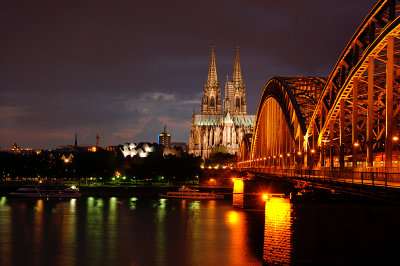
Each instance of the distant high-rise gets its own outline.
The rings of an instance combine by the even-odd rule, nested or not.
[[[158,144],[162,145],[166,147],[169,147],[171,144],[171,134],[166,132],[166,125],[164,125],[164,131],[158,135]]]

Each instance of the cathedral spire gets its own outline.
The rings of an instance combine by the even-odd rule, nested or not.
[[[212,43],[211,48],[211,55],[209,68],[207,82],[204,88],[204,96],[202,101],[202,105],[201,114],[221,114],[221,90],[217,80],[217,73],[216,69],[215,56],[214,46]]]
[[[236,45],[236,54],[235,61],[234,65],[233,74],[232,80],[235,86],[235,87],[240,86],[243,84],[241,71],[239,55],[239,45]]]
[[[214,44],[211,44],[211,55],[209,68],[207,82],[207,87],[214,87],[218,86],[217,75],[215,57]]]

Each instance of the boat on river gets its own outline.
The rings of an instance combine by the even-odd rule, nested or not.
[[[9,196],[17,197],[32,198],[73,198],[80,197],[81,195],[78,189],[74,186],[67,188],[57,188],[44,186],[32,185],[28,186],[22,187],[15,191],[10,193]]]
[[[202,199],[206,200],[223,199],[225,195],[222,195],[214,193],[214,191],[210,192],[198,192],[198,191],[194,189],[190,189],[189,187],[184,186],[180,188],[178,192],[167,192],[167,194],[161,195],[159,196],[165,198],[187,199],[195,199],[202,200]]]

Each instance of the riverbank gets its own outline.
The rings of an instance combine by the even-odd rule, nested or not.
[[[125,185],[116,186],[104,185],[86,186],[79,186],[79,191],[83,197],[147,197],[153,198],[157,197],[161,194],[165,194],[169,191],[177,191],[183,185],[156,186],[139,186]],[[198,190],[201,192],[209,192],[213,191],[216,193],[232,193],[232,188],[228,187],[219,187],[201,186],[195,185],[197,186],[188,186],[194,189]],[[4,184],[0,186],[0,196],[7,196],[11,192],[16,191],[20,187],[24,186],[26,184],[22,184],[17,186],[15,184],[11,185]]]

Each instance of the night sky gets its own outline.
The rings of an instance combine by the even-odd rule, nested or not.
[[[165,122],[173,140],[188,142],[192,109],[199,113],[202,95],[207,76],[211,43],[215,44],[218,79],[223,93],[226,76],[232,74],[235,52],[235,45],[239,43],[242,72],[247,91],[248,113],[255,114],[262,89],[271,76],[328,76],[345,46],[364,18],[377,1],[365,0],[240,1],[236,0],[222,1],[168,1],[100,0],[90,1],[58,0],[40,1],[0,0],[0,148],[10,148],[16,141],[21,147],[51,148],[74,143],[75,132],[78,132],[78,144],[94,145],[96,133],[100,135],[100,146],[121,144],[125,142],[156,141],[158,133],[162,131]]]

